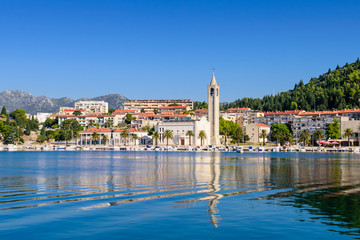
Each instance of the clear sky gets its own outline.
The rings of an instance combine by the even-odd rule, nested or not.
[[[355,61],[360,55],[360,1],[306,0],[233,1],[157,0],[138,1],[102,0],[97,1],[55,0],[32,1],[2,0],[0,4],[0,92],[6,89],[27,91],[36,96],[61,97],[66,96],[74,98],[91,97],[118,92],[131,99],[170,98],[189,98],[193,100],[206,100],[207,84],[211,81],[212,67],[216,68],[215,73],[221,92],[221,101],[231,101],[244,97],[258,97],[290,89],[302,78],[307,83],[311,77],[318,76],[331,68]]]

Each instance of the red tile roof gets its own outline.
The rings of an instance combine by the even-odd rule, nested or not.
[[[185,109],[188,107],[186,106],[160,106],[159,109]]]
[[[270,127],[264,124],[258,123],[254,123],[258,126],[261,127],[265,127],[270,128]]]
[[[238,111],[251,110],[250,108],[229,108],[228,111]]]
[[[62,111],[67,111],[71,112],[78,111],[84,112],[86,110],[82,109],[65,109]]]
[[[100,128],[92,127],[94,128],[90,128],[86,130],[80,131],[80,133],[89,133],[98,132],[102,133],[106,132],[110,132],[113,130],[106,128]]]
[[[360,113],[360,109],[346,109],[342,110],[328,111],[323,111],[309,112],[305,112],[298,114],[302,116],[317,115],[334,115],[338,114],[355,113]]]
[[[137,111],[133,109],[128,109],[130,110],[115,110],[113,113],[113,114],[118,115],[125,115],[127,113],[134,113]]]
[[[265,116],[270,115],[297,115],[301,112],[304,112],[301,110],[289,110],[291,111],[275,112],[264,112],[264,114]]]

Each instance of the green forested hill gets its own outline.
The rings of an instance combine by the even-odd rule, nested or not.
[[[282,92],[274,96],[264,96],[262,99],[258,98],[245,98],[239,99],[232,103],[222,106],[222,109],[237,107],[249,107],[254,110],[269,111],[278,111],[298,109],[309,111],[316,109],[317,110],[326,110],[350,108],[359,108],[360,104],[359,100],[360,96],[360,61],[358,57],[356,62],[349,64],[347,63],[342,67],[337,66],[335,70],[330,70],[317,78],[311,78],[309,83],[305,84],[301,81],[295,85],[294,89],[286,92]]]

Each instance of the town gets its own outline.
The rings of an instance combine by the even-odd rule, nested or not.
[[[1,138],[6,145],[1,146],[0,150],[26,150],[39,149],[46,150],[61,149],[74,150],[78,149],[87,150],[102,149],[125,150],[225,150],[244,151],[239,145],[247,145],[246,150],[251,150],[265,151],[264,146],[273,147],[269,150],[277,151],[295,149],[306,152],[305,146],[314,146],[319,151],[326,151],[326,147],[331,147],[341,151],[340,146],[344,147],[359,146],[360,118],[360,109],[347,109],[332,111],[316,111],[308,112],[301,110],[293,110],[277,112],[263,112],[246,108],[231,108],[220,111],[220,90],[213,73],[208,90],[208,101],[207,106],[201,106],[195,109],[194,102],[188,99],[146,100],[129,100],[124,103],[123,109],[109,109],[107,101],[77,101],[73,107],[60,107],[59,113],[38,113],[34,115],[30,115],[19,109],[8,115],[4,106],[0,118],[0,126]],[[15,130],[11,131],[11,125],[15,126]],[[350,147],[349,151],[359,151]]]

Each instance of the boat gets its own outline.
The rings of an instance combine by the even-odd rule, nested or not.
[[[244,151],[242,147],[238,147],[236,150],[237,153],[243,153]]]
[[[17,146],[13,145],[9,145],[5,147],[4,150],[7,151],[17,151]]]
[[[42,146],[41,149],[43,151],[52,151],[55,149],[51,146]]]

